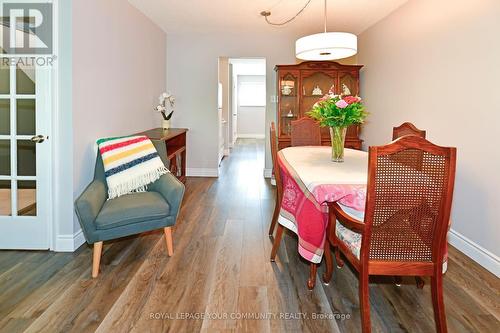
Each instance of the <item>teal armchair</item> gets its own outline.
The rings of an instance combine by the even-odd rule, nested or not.
[[[94,245],[92,277],[96,278],[98,274],[103,242],[106,241],[157,229],[164,228],[168,255],[173,255],[172,227],[175,223],[178,215],[185,189],[184,185],[174,176],[170,173],[163,175],[155,182],[149,185],[147,192],[134,193],[108,200],[108,190],[104,173],[104,169],[101,156],[98,152],[97,156],[93,180],[75,201],[75,210],[87,242]],[[152,141],[164,163],[168,166],[166,159],[166,150],[164,141]]]

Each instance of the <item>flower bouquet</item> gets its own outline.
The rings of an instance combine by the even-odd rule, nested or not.
[[[339,162],[343,162],[344,158],[344,145],[346,132],[348,127],[355,124],[362,124],[368,114],[365,109],[360,97],[356,96],[348,96],[336,95],[331,89],[328,94],[322,97],[306,115],[318,121],[321,127],[329,127],[330,131],[332,146],[332,161]]]

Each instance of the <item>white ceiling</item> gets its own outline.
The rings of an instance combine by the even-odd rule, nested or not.
[[[313,0],[307,9],[294,21],[283,27],[275,27],[267,25],[259,12],[266,10],[270,10],[272,14],[269,18],[273,21],[281,21],[292,16],[305,4],[307,0],[128,0],[135,6],[155,22],[167,33],[214,32],[228,31],[237,33],[248,32],[258,32],[263,33],[277,31],[285,31],[298,34],[306,34],[323,31],[323,0]],[[358,34],[383,18],[408,0],[328,0],[328,30],[345,31]]]

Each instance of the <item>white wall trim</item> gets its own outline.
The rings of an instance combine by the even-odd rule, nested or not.
[[[263,139],[265,138],[265,134],[256,134],[258,133],[252,134],[239,134],[238,132],[237,137],[238,138],[250,138]]]
[[[472,241],[466,237],[452,229],[449,232],[449,237],[448,239],[449,243],[455,247],[467,256],[492,273],[498,277],[500,277],[500,258],[494,254]]]
[[[81,229],[73,234],[62,234],[56,236],[55,249],[53,249],[57,252],[73,252],[86,242],[85,238]]]
[[[188,177],[218,177],[219,173],[219,169],[217,168],[186,168],[186,173]]]
[[[264,168],[263,172],[264,178],[272,178],[272,169],[270,168]]]

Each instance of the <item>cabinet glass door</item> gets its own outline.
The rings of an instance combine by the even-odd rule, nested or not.
[[[340,92],[344,95],[350,95],[355,96],[359,95],[358,84],[358,78],[352,73],[346,72],[342,72],[339,74],[340,88],[339,86]]]
[[[296,120],[299,116],[298,98],[299,88],[299,71],[288,71],[280,74],[279,85],[279,110],[278,115],[279,117],[278,122],[279,124],[278,129],[280,137],[289,136],[291,132],[291,121]]]
[[[337,93],[337,72],[329,72],[321,71],[323,72],[313,71],[302,71],[301,104],[301,110],[305,113],[300,116],[304,117],[306,112],[310,111],[315,103],[322,97],[330,91],[330,89]]]

